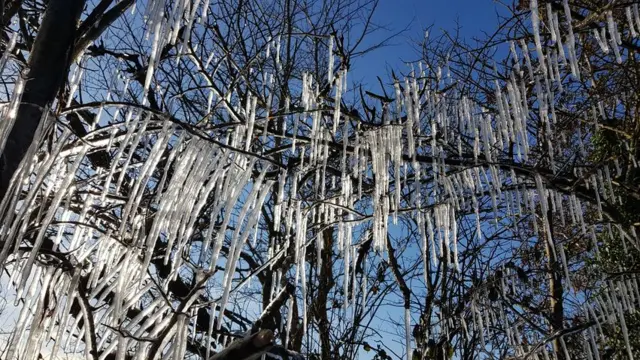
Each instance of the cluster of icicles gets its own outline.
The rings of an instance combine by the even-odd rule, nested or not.
[[[530,111],[523,77],[512,76],[506,84],[496,86],[496,115],[492,115],[465,99],[457,100],[430,89],[424,68],[395,86],[397,109],[386,111],[380,127],[363,130],[345,121],[338,104],[329,119],[321,118],[319,91],[321,81],[333,83],[335,105],[347,89],[346,70],[335,70],[331,39],[329,53],[329,79],[316,79],[305,73],[300,97],[304,113],[290,116],[279,136],[289,140],[291,155],[305,154],[300,165],[290,172],[248,153],[255,135],[268,136],[268,115],[257,108],[257,98],[248,96],[245,104],[231,106],[230,95],[217,92],[213,83],[208,103],[220,98],[230,120],[242,123],[229,133],[202,132],[198,137],[165,118],[133,108],[116,108],[109,125],[91,129],[81,142],[66,127],[61,127],[53,147],[45,152],[35,142],[13,183],[13,195],[3,200],[0,263],[11,275],[22,308],[4,358],[36,359],[39,349],[48,349],[52,357],[59,351],[98,350],[102,358],[114,351],[121,360],[129,350],[136,349],[135,359],[148,359],[153,345],[132,339],[163,337],[156,358],[184,359],[187,341],[203,344],[210,357],[210,341],[223,323],[223,312],[233,295],[243,284],[234,283],[235,270],[245,245],[257,235],[261,209],[267,198],[275,198],[274,219],[286,242],[270,246],[264,268],[289,252],[295,255],[295,286],[306,300],[306,251],[310,244],[323,250],[323,236],[308,237],[312,226],[335,226],[337,247],[344,260],[344,289],[355,289],[345,297],[345,308],[356,300],[355,253],[370,234],[376,251],[386,253],[388,224],[404,212],[413,215],[421,230],[424,267],[433,266],[442,259],[459,270],[457,215],[474,213],[478,235],[482,237],[481,198],[489,197],[495,217],[523,217],[541,210],[542,222],[532,221],[536,234],[551,239],[548,213],[577,226],[595,242],[596,228],[585,221],[580,197],[548,189],[541,175],[532,179],[492,163],[513,143],[515,161],[525,164],[530,153],[527,126]],[[533,60],[526,43],[510,45],[517,72],[529,74],[539,103],[538,113],[550,135],[556,118],[552,89],[562,90],[561,73],[581,76],[568,6],[564,0],[567,34],[560,33],[560,14],[547,7],[549,24],[545,24],[557,46],[544,53],[536,0],[530,2],[538,63]],[[596,322],[583,333],[589,358],[599,359],[597,338],[602,336],[601,323],[619,323],[630,348],[623,312],[634,311],[640,298],[636,278],[611,284],[592,304],[585,304],[585,316]],[[189,28],[197,25],[198,7],[208,8],[208,2],[181,0],[166,15],[164,1],[150,1],[146,18],[152,45],[144,90],[149,88],[163,42],[176,42],[181,21]],[[548,358],[548,345],[526,350],[517,324],[510,324],[506,314],[477,296],[472,303],[473,325],[460,318],[467,332],[478,331],[483,343],[494,323],[506,328],[509,342],[517,354]],[[225,269],[219,277],[218,299],[206,305],[199,304],[200,290],[179,302],[168,302],[160,295],[152,303],[143,303],[145,293],[164,291],[187,268],[199,282],[212,282],[217,265]],[[601,199],[615,203],[610,168],[606,165],[585,181],[595,192],[602,219]],[[619,27],[608,13],[607,27],[593,33],[605,53],[611,49],[621,62]],[[158,237],[167,242],[163,262],[170,265],[171,274],[160,283],[152,281],[149,270]],[[18,81],[11,102],[3,107],[0,139],[5,143],[23,90]],[[80,174],[89,153],[101,148],[114,155],[108,168]],[[195,254],[190,242],[202,211],[221,215],[222,223],[212,222],[202,233],[200,252]],[[65,252],[70,263],[60,267],[38,266],[38,253]],[[298,197],[299,180],[310,171],[316,202],[309,204]],[[203,61],[181,46],[179,52],[197,67],[205,83],[213,56]],[[207,305],[210,321],[207,335],[196,336],[196,311]],[[635,38],[640,30],[637,4],[627,9],[628,30]],[[325,170],[332,151],[342,152],[340,179]],[[636,234],[616,225],[606,228],[626,241],[637,242]],[[563,245],[551,247],[562,262],[566,280],[571,281]],[[407,355],[411,355],[411,316],[405,314]],[[266,51],[278,61],[281,43],[276,38]],[[120,207],[116,221],[94,209]],[[17,37],[15,33],[0,62],[4,67]],[[152,200],[140,204],[148,189],[160,189]],[[448,321],[429,329],[430,333],[447,332]],[[353,210],[365,201],[370,201],[368,214]],[[307,325],[306,301],[300,303],[305,333]],[[364,224],[370,230],[358,240],[356,228]],[[289,310],[284,329],[288,335],[293,319]],[[110,306],[93,312],[92,307],[104,304],[111,293]],[[220,261],[225,236],[229,245],[224,261]],[[153,177],[164,158],[164,172],[160,178]],[[71,89],[75,89],[83,74],[74,74]],[[46,116],[41,127],[53,126],[54,120]],[[30,246],[9,240],[31,238]],[[128,186],[129,198],[120,197],[122,186]],[[134,318],[126,318],[130,309],[141,309]],[[280,293],[280,281],[274,281],[273,295]],[[117,100],[117,91],[110,91],[106,100]],[[592,114],[605,117],[603,105]],[[273,83],[273,75],[265,74],[265,84]],[[549,156],[554,157],[553,143],[548,142]],[[267,172],[279,173],[276,179],[266,178]],[[456,163],[464,170],[449,173]],[[402,194],[411,190],[410,201]],[[373,185],[369,194],[363,184]],[[361,285],[366,295],[366,277]],[[474,139],[467,150],[466,139]],[[71,305],[76,298],[80,309]],[[448,150],[458,149],[457,157]]]
[[[506,339],[516,358],[529,358],[537,360],[545,360],[556,359],[559,355],[571,360],[570,352],[575,354],[576,348],[571,352],[565,341],[565,336],[579,334],[577,338],[582,348],[578,350],[586,359],[601,359],[602,344],[607,342],[604,328],[608,326],[620,328],[627,354],[630,359],[634,358],[632,348],[630,344],[630,335],[626,324],[625,317],[636,312],[640,303],[640,293],[637,276],[633,276],[614,281],[610,281],[589,301],[582,304],[582,315],[585,323],[578,324],[573,328],[569,327],[564,331],[551,332],[542,336],[529,328],[526,322],[517,318],[513,320],[501,302],[493,302],[489,300],[487,294],[476,294],[471,301],[471,309],[472,323],[468,324],[462,315],[458,320],[467,336],[471,334],[479,334],[481,343],[485,345],[486,339],[495,336],[502,337],[506,334]],[[503,296],[508,292],[515,294],[524,289],[519,289],[522,285],[517,281],[505,281],[506,278],[515,278],[512,269],[503,268],[504,272],[499,288]],[[555,338],[559,339],[560,349],[555,349],[547,345]],[[555,350],[562,353],[556,355]]]

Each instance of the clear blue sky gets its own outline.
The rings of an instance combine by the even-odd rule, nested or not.
[[[390,34],[408,28],[405,32],[392,40],[390,46],[376,50],[361,58],[355,60],[350,72],[351,80],[363,80],[365,84],[377,86],[376,74],[385,80],[387,74],[387,70],[391,68],[404,71],[408,69],[402,62],[418,60],[416,41],[423,39],[425,29],[432,25],[430,36],[434,37],[440,35],[444,31],[454,31],[459,25],[461,36],[470,40],[474,37],[482,37],[482,31],[492,32],[497,26],[497,18],[496,11],[505,12],[504,5],[497,3],[493,0],[381,0],[374,18],[376,24],[385,26],[390,31],[381,31],[370,38],[369,45],[389,36]]]

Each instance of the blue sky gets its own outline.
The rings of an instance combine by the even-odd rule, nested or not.
[[[493,0],[381,0],[374,18],[376,24],[385,26],[391,31],[381,31],[370,38],[370,44],[374,43],[387,37],[392,33],[408,28],[405,32],[392,40],[390,46],[382,48],[354,61],[349,76],[356,81],[361,80],[366,84],[377,86],[376,74],[384,80],[387,74],[387,69],[406,70],[403,61],[414,61],[418,59],[416,41],[422,39],[425,29],[432,25],[430,36],[438,36],[444,31],[453,31],[459,25],[461,35],[469,40],[474,37],[482,37],[482,31],[489,32],[497,28],[497,18],[496,11],[505,12],[505,6]]]

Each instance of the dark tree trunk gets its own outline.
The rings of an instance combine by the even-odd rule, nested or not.
[[[331,326],[327,312],[327,307],[333,305],[329,305],[329,295],[335,284],[334,280],[332,255],[333,243],[333,228],[324,229],[318,236],[323,236],[324,247],[321,251],[322,265],[319,276],[320,281],[316,291],[312,310],[317,323],[320,340],[321,354],[321,359],[325,360],[329,360],[333,359],[332,354],[332,347],[330,335]]]
[[[52,103],[61,86],[63,86],[69,70],[71,54],[73,50],[76,28],[79,17],[84,5],[84,0],[50,0],[30,53],[24,90],[13,127],[6,142],[0,161],[0,200],[6,196],[10,181],[17,169],[34,139],[35,134],[43,114],[43,108]]]

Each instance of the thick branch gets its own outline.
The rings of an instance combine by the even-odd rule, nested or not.
[[[271,348],[274,339],[274,335],[272,331],[267,329],[264,329],[245,338],[236,341],[222,351],[216,354],[207,360],[253,360],[258,358]]]
[[[35,135],[43,114],[43,109],[52,102],[63,83],[68,71],[71,50],[74,42],[77,21],[84,4],[84,0],[50,0],[30,54],[28,65],[29,71],[27,75],[22,100],[18,109],[14,125],[9,135],[0,160],[0,198],[4,198],[8,189],[10,181],[34,139]]]

